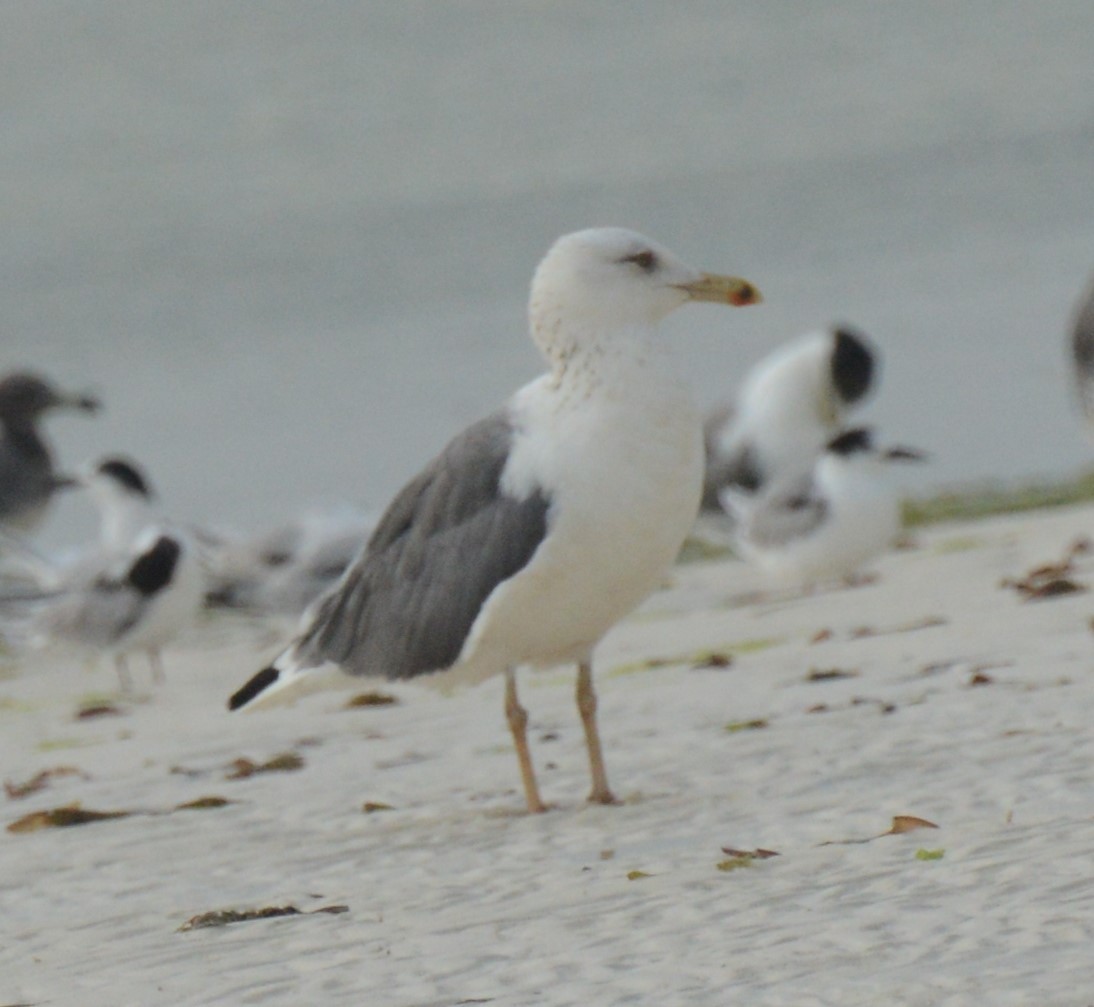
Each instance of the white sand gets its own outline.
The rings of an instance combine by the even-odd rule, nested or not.
[[[169,682],[119,717],[76,722],[72,715],[82,695],[115,686],[112,668],[86,672],[61,664],[16,668],[0,684],[2,776],[19,783],[45,768],[70,764],[89,776],[59,778],[33,797],[0,800],[5,825],[27,813],[78,801],[88,809],[164,809],[212,793],[239,802],[222,809],[137,817],[27,834],[0,833],[0,1004],[495,1004],[1084,1005],[1094,1002],[1094,643],[1090,594],[1027,603],[998,582],[1061,554],[1074,537],[1094,529],[1094,508],[940,528],[918,536],[919,548],[883,559],[878,584],[777,603],[732,604],[756,577],[737,562],[690,565],[604,644],[597,665],[610,776],[624,807],[586,807],[586,761],[567,671],[523,678],[535,753],[551,814],[527,817],[501,709],[501,681],[449,698],[415,688],[396,706],[342,712],[339,692],[311,697],[292,710],[229,716],[223,701],[269,654],[253,632],[212,628],[168,658]],[[348,913],[244,922],[223,928],[177,932],[195,913],[288,904],[304,909],[344,903]],[[306,760],[303,770],[228,781],[223,767],[239,755],[262,760],[294,747]],[[942,827],[856,844],[821,844],[882,834],[897,814],[921,815]],[[732,872],[718,871],[722,847],[774,849],[782,855]],[[689,657],[704,650],[737,651],[731,668],[692,670]],[[944,625],[856,638],[856,627],[894,630],[939,617]],[[808,683],[811,670],[854,670],[856,677]],[[387,802],[396,810],[364,815],[364,801]],[[768,726],[729,732],[725,725],[755,719]],[[635,664],[656,656],[674,663],[650,669]],[[940,860],[917,860],[918,850],[945,851]],[[1094,560],[1078,576],[1094,583]],[[969,685],[978,669],[991,683]]]

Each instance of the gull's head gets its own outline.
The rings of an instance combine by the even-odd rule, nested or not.
[[[533,338],[550,359],[574,351],[582,338],[599,339],[612,332],[653,328],[669,313],[689,301],[706,301],[740,306],[760,302],[760,294],[752,284],[740,278],[703,273],[685,263],[665,247],[637,233],[622,228],[598,228],[571,233],[557,240],[540,264],[533,277],[529,309]]]
[[[775,416],[788,432],[796,428],[811,432],[815,428],[834,432],[838,430],[847,412],[864,400],[876,383],[877,355],[866,336],[845,324],[805,334],[783,345],[763,359],[750,373],[741,394],[742,410],[766,417],[769,424]]]
[[[99,407],[99,401],[89,394],[63,392],[42,376],[34,373],[21,371],[9,374],[0,380],[0,420],[13,423],[33,423],[43,414],[53,409],[75,409],[94,413]]]

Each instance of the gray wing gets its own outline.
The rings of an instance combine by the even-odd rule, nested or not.
[[[502,411],[474,425],[451,442],[441,455],[395,497],[361,555],[336,588],[321,601],[312,623],[295,647],[294,656],[308,667],[332,660],[349,673],[405,678],[450,667],[456,660],[481,607],[494,588],[526,566],[547,533],[549,501],[541,491],[519,500],[504,493],[499,485],[514,431],[508,415]]]
[[[829,505],[825,499],[817,494],[810,474],[800,479],[774,489],[759,499],[750,515],[745,534],[755,545],[766,548],[779,547],[808,534],[820,526],[828,513]]]
[[[1094,421],[1094,282],[1092,282],[1079,307],[1075,320],[1072,337],[1072,352],[1075,369],[1075,376],[1082,409],[1088,420]]]
[[[55,603],[40,624],[39,629],[54,637],[94,646],[109,646],[117,642],[130,630],[140,617],[148,601],[116,578],[102,578],[89,583],[82,591],[72,591]]]
[[[90,559],[86,568],[76,570],[69,583],[44,598],[46,604],[38,620],[37,631],[55,637],[94,646],[109,646],[118,642],[141,620],[153,599],[172,582],[182,550],[176,538],[166,534],[158,536],[152,544],[137,554],[125,556],[108,566]]]

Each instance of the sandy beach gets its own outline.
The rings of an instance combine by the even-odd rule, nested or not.
[[[585,757],[568,668],[523,678],[547,815],[525,815],[497,680],[452,696],[360,680],[282,710],[229,716],[224,698],[278,646],[270,627],[213,620],[167,655],[168,682],[154,689],[138,669],[139,697],[118,696],[112,667],[84,669],[66,659],[5,665],[0,687],[2,774],[14,793],[43,771],[57,771],[33,794],[1,797],[5,830],[0,833],[0,1004],[522,1004],[1089,1005],[1094,997],[1094,879],[1092,596],[1081,592],[1032,601],[1000,583],[1060,557],[1094,526],[1094,508],[1084,507],[930,528],[876,564],[876,583],[804,596],[756,599],[757,575],[733,559],[678,565],[665,588],[609,636],[598,653],[597,674],[609,771],[623,806],[587,807]],[[85,811],[133,813],[74,827],[11,831],[24,816],[77,804]],[[180,930],[199,914],[291,906],[301,914]],[[301,766],[229,779],[237,758],[260,764],[292,752]],[[396,696],[394,704],[345,709],[346,699],[368,689]],[[936,825],[888,835],[895,816],[914,816]],[[1094,584],[1094,559],[1078,558],[1072,580]],[[77,719],[81,705],[105,701],[119,712]],[[178,806],[212,796],[231,803],[197,810]]]

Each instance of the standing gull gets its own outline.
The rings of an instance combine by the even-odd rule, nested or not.
[[[376,524],[375,518],[347,505],[310,509],[291,522],[251,538],[239,538],[205,532],[201,541],[209,569],[209,588],[205,602],[212,607],[223,607],[273,615],[300,616],[308,606],[337,582],[360,552],[364,543]]]
[[[861,403],[876,382],[877,354],[863,334],[843,324],[796,338],[762,359],[748,374],[735,403],[711,414],[705,423],[706,463],[703,505],[705,512],[719,508],[718,493],[727,486],[749,492],[807,469],[827,441],[838,433],[848,410]]]
[[[136,652],[146,653],[156,680],[163,681],[161,649],[196,619],[204,592],[204,580],[195,548],[186,535],[154,513],[152,492],[143,474],[131,462],[118,458],[107,458],[82,475],[79,481],[89,490],[100,513],[100,539],[96,546],[68,565],[45,571],[38,590],[5,599],[5,616],[17,621],[10,625],[34,647],[63,644],[112,654],[122,689],[131,689],[127,657]]]
[[[543,811],[526,735],[527,714],[517,698],[517,666],[578,665],[576,696],[589,754],[593,802],[614,803],[601,756],[591,671],[591,652],[608,630],[651,592],[675,558],[696,516],[702,485],[702,419],[656,328],[668,313],[690,300],[746,305],[761,299],[748,281],[698,272],[656,243],[625,229],[584,230],[559,239],[539,265],[532,282],[529,310],[531,337],[550,367],[547,373],[520,389],[501,410],[467,429],[395,497],[361,555],[337,587],[318,604],[301,636],[230,698],[232,710],[315,689],[331,670],[400,680],[442,671],[449,682],[471,683],[505,673],[505,713],[512,732],[529,812]]]
[[[52,494],[58,489],[71,483],[55,474],[52,453],[39,428],[40,419],[51,410],[68,408],[94,413],[99,407],[98,400],[86,394],[69,394],[59,391],[43,378],[30,372],[14,372],[0,380],[0,527],[22,533],[33,531],[43,520]]]

